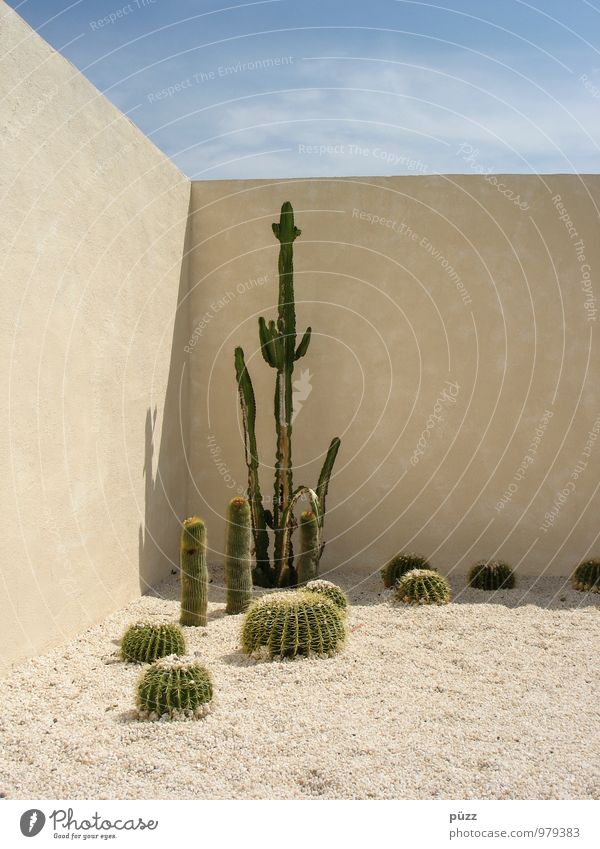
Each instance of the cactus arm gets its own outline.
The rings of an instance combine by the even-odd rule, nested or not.
[[[311,511],[306,511],[301,514],[299,523],[300,543],[300,551],[296,562],[297,584],[301,586],[317,578],[320,552],[319,539],[319,525],[316,515]]]
[[[341,443],[340,438],[336,437],[330,443],[319,478],[316,492],[319,500],[320,508],[319,522],[321,533],[323,528],[326,511],[326,500],[331,474]],[[322,540],[319,555],[319,561],[323,553],[325,543]]]
[[[301,341],[298,346],[295,352],[295,360],[299,359],[305,355],[309,346],[310,341],[311,337],[312,328],[308,327],[303,336]]]
[[[269,559],[269,542],[259,478],[259,465],[255,430],[256,408],[254,392],[250,376],[245,364],[243,348],[239,347],[235,349],[235,366],[244,430],[245,455],[248,472],[248,496],[252,517],[252,529],[254,541],[256,565],[254,570],[256,583],[265,586],[272,585],[273,577]]]
[[[315,543],[320,551],[321,545],[321,514],[318,496],[315,491],[306,486],[300,486],[294,492],[284,512],[282,520],[282,563],[284,564],[279,577],[279,587],[288,586],[296,584],[296,570],[290,562],[291,548],[291,536],[293,528],[293,515],[296,504],[301,497],[305,495],[309,500],[317,521],[317,531]]]

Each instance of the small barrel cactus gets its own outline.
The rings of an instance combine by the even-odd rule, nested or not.
[[[297,581],[299,585],[303,585],[317,577],[319,564],[320,551],[318,519],[313,511],[306,511],[301,514],[299,523],[300,545],[300,549],[296,564],[297,574]]]
[[[273,658],[293,658],[297,656],[328,656],[343,648],[346,636],[345,619],[340,609],[321,593],[298,590],[266,595],[252,604],[245,616],[242,628],[241,639],[243,651],[250,655]]]
[[[600,559],[590,559],[578,565],[573,574],[572,579],[572,584],[574,589],[585,592],[591,592],[600,593]]]
[[[339,609],[344,610],[348,607],[348,600],[346,595],[340,587],[329,581],[321,579],[313,580],[306,584],[306,590],[308,591],[320,593],[333,602]]]
[[[414,569],[402,576],[396,584],[395,596],[397,600],[409,604],[447,604],[451,597],[451,589],[446,579],[435,571],[426,569]]]
[[[137,686],[137,705],[140,718],[148,719],[173,718],[198,718],[206,714],[213,696],[213,688],[211,676],[207,669],[194,659],[181,658],[175,654],[154,662],[141,676]]]
[[[515,575],[510,565],[502,561],[496,560],[491,561],[479,561],[470,570],[468,578],[468,585],[473,588],[491,591],[514,588],[516,582]]]
[[[393,588],[401,577],[408,572],[414,569],[423,569],[435,571],[423,555],[411,553],[400,553],[394,557],[385,565],[381,571],[381,575],[385,588]]]
[[[181,655],[185,654],[185,641],[182,631],[176,624],[166,623],[159,623],[139,622],[130,626],[125,632],[121,641],[121,656],[124,661],[151,663],[162,657],[174,654]]]
[[[225,560],[225,580],[227,591],[226,614],[238,614],[246,611],[252,600],[252,563],[251,559],[252,531],[250,506],[248,500],[243,497],[234,497],[228,507],[226,533]]]
[[[207,622],[208,588],[208,573],[206,559],[206,530],[204,522],[195,516],[183,521],[180,545],[181,612],[180,621],[182,625],[195,626],[206,626]]]

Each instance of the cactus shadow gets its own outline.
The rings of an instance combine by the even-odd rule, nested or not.
[[[188,409],[188,398],[185,390],[186,382],[187,355],[185,351],[188,339],[187,300],[189,292],[189,261],[191,237],[188,215],[188,224],[182,247],[182,261],[177,297],[173,305],[175,316],[172,335],[168,377],[162,410],[149,407],[146,412],[144,428],[144,462],[142,473],[144,480],[144,513],[139,529],[139,585],[142,595],[152,591],[173,569],[178,570],[180,527],[187,510],[188,448],[188,429],[186,425]]]
[[[246,655],[241,650],[238,650],[224,654],[220,658],[220,660],[227,665],[241,667],[250,667],[256,665],[256,661]]]

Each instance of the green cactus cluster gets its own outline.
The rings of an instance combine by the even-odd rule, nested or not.
[[[345,617],[340,609],[321,593],[299,590],[269,594],[254,602],[244,617],[241,635],[242,650],[249,655],[274,659],[289,659],[299,656],[328,656],[338,651],[343,647],[346,637]]]
[[[423,569],[432,571],[436,571],[429,563],[425,557],[419,554],[411,553],[400,553],[393,557],[382,569],[380,574],[385,588],[393,588],[401,577],[408,572],[414,569]]]
[[[226,613],[232,615],[245,612],[251,603],[253,587],[252,580],[252,558],[251,554],[252,540],[251,514],[249,502],[246,498],[240,496],[232,499],[228,506],[226,521],[225,565],[226,603]]]
[[[146,719],[177,718],[198,718],[206,714],[213,696],[213,688],[211,676],[207,669],[196,660],[183,658],[172,654],[155,662],[142,674],[137,686],[137,705],[140,718]]]
[[[180,624],[187,626],[206,626],[207,622],[208,592],[208,573],[206,557],[207,542],[205,525],[202,519],[194,516],[183,520],[180,542],[181,615]]]
[[[277,319],[266,320],[262,317],[258,320],[259,340],[264,361],[276,372],[274,407],[276,435],[276,452],[274,490],[272,512],[265,509],[260,486],[256,433],[256,400],[243,349],[235,348],[234,361],[244,432],[245,458],[248,471],[248,497],[250,504],[256,563],[254,571],[254,583],[264,587],[294,586],[299,582],[290,538],[296,524],[289,512],[289,508],[298,492],[293,486],[292,441],[293,395],[293,374],[295,362],[306,355],[311,339],[311,327],[307,328],[297,344],[295,303],[293,277],[293,243],[302,233],[295,225],[293,208],[289,201],[281,206],[280,220],[272,225],[273,233],[280,244],[278,265],[279,279],[278,312]],[[317,484],[315,512],[318,530],[316,551],[312,551],[305,538],[304,556],[298,566],[304,570],[305,580],[317,575],[316,569],[323,550],[322,533],[326,509],[326,498],[332,470],[341,442],[336,437],[330,443]],[[272,562],[269,551],[269,527],[274,532],[274,549]]]
[[[494,591],[502,589],[511,589],[515,587],[516,580],[514,572],[510,565],[503,561],[498,560],[484,561],[477,562],[471,569],[468,578],[468,585],[473,588],[489,591]]]
[[[341,588],[332,582],[322,579],[318,579],[310,581],[306,585],[307,591],[320,593],[334,603],[340,610],[345,611],[348,606],[348,598]]]
[[[448,604],[451,598],[451,589],[446,579],[435,571],[428,569],[413,569],[402,576],[396,584],[395,597],[398,601],[408,604]]]
[[[121,640],[121,656],[123,660],[131,662],[151,663],[162,657],[175,654],[184,655],[186,650],[185,640],[182,631],[176,624],[168,623],[162,623],[138,622],[128,627]]]
[[[578,565],[575,570],[572,576],[572,586],[578,591],[600,593],[600,559],[590,559]]]

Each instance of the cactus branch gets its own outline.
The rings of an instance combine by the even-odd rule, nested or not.
[[[269,540],[259,479],[259,464],[255,431],[256,408],[254,392],[250,376],[245,364],[243,348],[239,347],[235,349],[235,368],[243,421],[246,463],[248,471],[248,498],[251,510],[255,555],[254,579],[257,584],[267,586],[273,585],[274,577],[271,569],[268,550]]]

